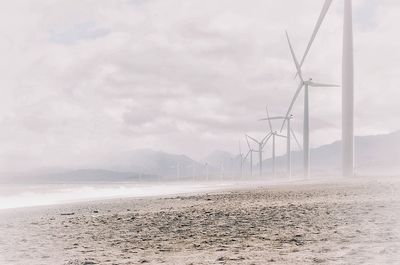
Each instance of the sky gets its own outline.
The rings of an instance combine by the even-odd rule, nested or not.
[[[108,155],[135,149],[147,148],[191,156],[198,160],[214,150],[224,150],[238,153],[238,142],[243,142],[245,132],[254,137],[261,137],[267,133],[267,124],[256,120],[264,117],[267,103],[272,115],[283,115],[287,109],[298,83],[294,78],[295,70],[284,33],[288,29],[297,57],[302,56],[324,1],[262,0],[245,1],[241,0],[78,0],[17,0],[0,2],[0,171],[25,170],[44,167],[85,167],[96,164]],[[354,0],[354,32],[356,105],[355,126],[357,135],[388,133],[399,129],[400,63],[398,26],[400,22],[400,2],[392,0]],[[334,0],[303,68],[304,76],[324,83],[341,84],[342,14],[344,1]],[[311,145],[315,147],[338,140],[341,136],[341,88],[314,88],[310,90]],[[300,96],[294,111],[294,128],[301,140],[302,122],[302,97]],[[282,152],[285,147],[283,143],[277,143]],[[281,124],[273,124],[277,129]]]

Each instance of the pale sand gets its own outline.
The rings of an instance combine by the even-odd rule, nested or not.
[[[50,207],[23,209],[0,212],[0,264],[42,265],[53,264],[219,264],[400,264],[400,182],[393,179],[378,180],[372,179],[296,185],[286,185],[248,190],[213,193],[193,196],[178,196],[167,198],[137,199],[127,199]],[[60,215],[70,213],[75,215]]]

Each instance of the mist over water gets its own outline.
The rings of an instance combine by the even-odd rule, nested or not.
[[[0,189],[0,209],[8,209],[26,207],[53,205],[80,202],[132,197],[146,197],[172,195],[192,193],[216,190],[235,185],[231,182],[223,183],[214,182],[210,183],[177,183],[126,183],[78,184],[48,184],[26,185],[3,185]]]

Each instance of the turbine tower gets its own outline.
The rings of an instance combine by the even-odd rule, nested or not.
[[[344,0],[344,16],[343,39],[342,78],[342,173],[344,177],[354,175],[354,69],[353,46],[353,37],[352,14],[352,0]]]

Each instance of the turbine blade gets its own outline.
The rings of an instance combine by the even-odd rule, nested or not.
[[[269,126],[271,133],[273,131],[271,122],[268,109],[268,106],[266,106],[267,119],[268,119]]]
[[[252,140],[258,144],[260,143],[256,140],[256,139],[251,137],[247,135],[248,138]]]
[[[270,139],[271,133],[268,133],[264,138],[261,143],[265,143],[263,142],[268,141],[269,137]]]
[[[297,144],[300,150],[302,150],[303,149],[299,142],[297,138],[294,130],[293,129],[292,127],[291,130],[291,134],[293,137],[293,138]]]
[[[259,119],[259,121],[263,121],[274,120],[283,120],[287,118],[283,116],[279,116],[281,117],[272,117],[268,119],[268,118]]]
[[[280,132],[282,132],[283,129],[288,118],[292,111],[293,106],[297,99],[299,95],[304,84],[303,81],[301,81],[298,88],[297,89],[295,94],[290,105],[285,117],[286,117],[282,124]]]
[[[264,148],[266,144],[267,144],[269,140],[272,136],[272,133],[269,134],[269,135],[265,140],[262,145],[262,148]]]
[[[249,150],[251,150],[252,149],[248,140],[248,135],[246,135],[246,140]]]
[[[315,39],[318,32],[327,13],[331,5],[332,1],[333,0],[325,0],[325,2],[322,8],[322,10],[315,26],[309,42],[306,49],[302,59],[301,58],[300,64],[300,68],[302,67],[306,58]]]
[[[301,66],[300,66],[294,51],[288,34],[286,30],[286,35],[290,50],[292,56],[297,72],[297,73],[303,83],[303,79],[301,70]]]
[[[245,157],[244,156],[243,161],[245,161],[249,155],[251,151],[252,150],[249,150]]]
[[[317,83],[311,82],[308,84],[312,87],[341,87],[338,85],[331,84],[327,84]]]
[[[287,138],[287,136],[278,134],[275,135],[282,138]]]

